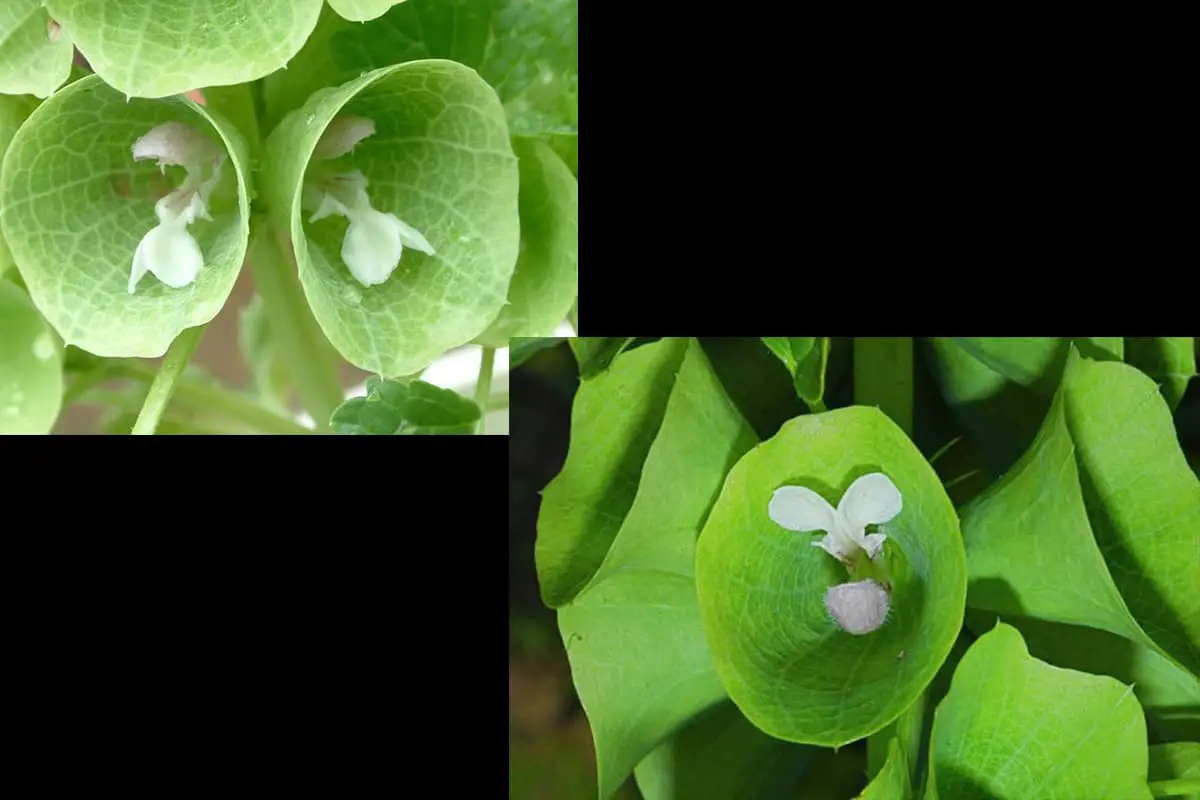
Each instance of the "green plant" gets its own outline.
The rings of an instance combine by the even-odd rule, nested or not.
[[[0,432],[48,432],[62,407],[83,400],[109,405],[116,430],[134,413],[136,434],[160,429],[301,432],[288,411],[293,390],[322,432],[346,399],[336,371],[343,360],[378,377],[369,396],[341,414],[343,421],[386,386],[424,400],[387,405],[397,416],[348,427],[356,432],[467,433],[492,400],[488,394],[467,401],[409,383],[440,356],[470,342],[485,348],[479,386],[489,387],[494,352],[512,336],[547,336],[571,313],[577,294],[577,77],[575,0],[249,0],[127,0],[10,0],[0,11],[0,176],[0,323],[7,331],[0,359]],[[241,340],[259,391],[244,395],[184,373],[205,326],[222,310],[244,264],[251,268],[260,299]],[[187,411],[190,389],[224,400]],[[105,394],[110,379],[138,380],[131,393]],[[164,357],[161,369],[145,380],[143,359]],[[47,399],[57,383],[67,387],[59,400]]]
[[[570,448],[563,469],[543,490],[535,555],[543,601],[556,611],[577,690],[595,734],[600,798],[610,797],[632,774],[647,800],[858,796],[874,798],[1132,798],[1200,793],[1200,491],[1194,448],[1195,339],[769,339],[761,340],[572,340],[582,377],[572,411]],[[514,342],[522,358],[554,342]]]

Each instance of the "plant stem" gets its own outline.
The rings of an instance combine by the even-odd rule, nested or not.
[[[311,430],[289,418],[282,416],[250,399],[221,387],[184,377],[179,380],[174,397],[175,401],[206,412],[225,416],[267,434],[312,434]],[[154,376],[153,370],[138,362],[132,361],[118,365],[114,376],[146,381]]]
[[[885,338],[855,337],[854,342],[854,400],[857,405],[876,406],[888,416],[911,438],[913,433],[913,343],[910,337]],[[908,757],[909,777],[916,771],[927,694],[923,693],[896,721],[868,737],[868,772],[872,779],[886,762],[888,740],[897,736]]]
[[[854,400],[857,405],[877,406],[911,437],[913,432],[913,343],[911,337],[878,338],[857,336],[854,340]]]
[[[474,396],[475,403],[479,406],[481,414],[476,433],[483,434],[486,420],[490,395],[495,354],[495,348],[483,346],[481,352],[481,363]]]
[[[153,435],[175,388],[176,383],[191,357],[204,331],[204,325],[182,331],[172,343],[158,372],[151,384],[144,403],[132,431],[132,435]]]
[[[330,433],[329,419],[345,399],[332,350],[309,308],[298,278],[293,272],[285,237],[263,216],[257,216],[253,222],[248,258],[270,327],[278,343],[280,357],[296,388],[305,409],[314,420],[318,433]]]

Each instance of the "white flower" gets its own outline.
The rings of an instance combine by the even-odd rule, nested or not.
[[[890,607],[890,594],[879,583],[872,579],[842,584],[828,588],[825,598],[825,606],[838,625],[847,632],[854,635],[862,635],[879,629],[885,623]]]
[[[405,246],[434,256],[434,249],[419,231],[392,214],[379,211],[372,207],[366,189],[368,182],[360,171],[330,176],[321,184],[317,193],[309,193],[310,198],[317,199],[318,208],[309,221],[314,222],[332,214],[342,215],[350,220],[341,251],[342,259],[356,279],[365,286],[374,286],[385,282],[398,265]]]
[[[186,124],[172,121],[158,126],[139,139],[132,147],[134,160],[155,158],[163,171],[168,164],[186,167],[187,175],[184,184],[159,200],[154,207],[159,223],[144,235],[134,253],[127,292],[134,294],[138,283],[148,271],[170,288],[183,288],[194,281],[205,260],[199,246],[187,227],[198,218],[210,219],[207,205],[208,197],[218,181],[225,154],[210,140]],[[212,176],[203,181],[202,168],[211,163],[214,168]]]
[[[887,537],[882,533],[865,534],[866,525],[887,523],[901,512],[902,499],[899,491],[888,477],[880,472],[861,476],[851,484],[835,509],[821,496],[809,489],[797,486],[784,486],[775,491],[769,503],[768,514],[773,521],[785,528],[796,531],[826,531],[826,536],[812,545],[821,547],[836,558],[848,563],[856,549],[863,549],[871,559],[875,558]]]

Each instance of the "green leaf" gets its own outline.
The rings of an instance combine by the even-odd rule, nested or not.
[[[1196,675],[1200,673],[1200,596],[1193,588],[1200,584],[1200,559],[1196,558],[1196,531],[1200,526],[1200,482],[1188,467],[1176,439],[1169,410],[1153,382],[1132,367],[1118,363],[1088,361],[1073,353],[1060,390],[1033,445],[1011,472],[962,511],[962,527],[970,571],[969,605],[982,609],[1098,628],[1162,650]]]
[[[565,341],[565,337],[543,337],[539,338],[514,338],[510,343],[509,359],[510,371],[515,369],[541,350],[553,347]]]
[[[700,714],[638,764],[635,771],[638,786],[644,800],[771,800],[775,798],[796,796],[796,790],[817,749],[773,739],[755,728],[731,702],[726,701]]]
[[[391,8],[404,0],[329,0],[329,5],[340,15],[349,20],[361,22],[372,20],[381,16]]]
[[[893,738],[888,741],[886,760],[882,769],[859,796],[860,800],[910,800],[912,796],[912,788],[909,781],[909,767],[905,751],[898,738]]]
[[[291,382],[274,337],[271,332],[261,296],[256,294],[240,312],[239,337],[239,348],[244,359],[251,369],[254,387],[265,402],[276,410],[284,413],[288,413],[291,390]]]
[[[681,348],[685,353],[679,366],[666,370],[674,380],[660,430],[647,455],[635,498],[607,555],[588,586],[558,614],[577,690],[595,739],[600,797],[610,797],[639,762],[669,735],[701,711],[724,698],[724,691],[710,661],[697,607],[693,574],[695,538],[730,466],[757,441],[725,393],[696,342],[669,340],[643,347],[624,356],[607,375],[581,387],[581,394],[620,375],[619,370],[644,355],[672,358]],[[547,488],[538,534],[547,531],[545,507],[553,498]],[[581,442],[573,436],[567,469]],[[627,398],[621,405],[627,417],[631,404]]]
[[[537,139],[514,137],[513,147],[520,163],[520,253],[504,307],[499,316],[479,339],[480,343],[494,347],[504,347],[512,337],[547,336],[566,318],[578,294],[578,229],[577,186],[575,178],[550,147]]]
[[[1185,670],[1155,648],[1139,644],[1109,632],[1086,626],[1053,622],[1003,614],[1002,621],[1016,628],[1021,634],[1034,657],[1060,667],[1110,676],[1132,687],[1146,715],[1148,729],[1152,740],[1200,737],[1200,683]],[[965,619],[970,629],[979,636],[993,627],[997,618],[995,613],[968,608]]]
[[[759,340],[751,338],[703,338],[701,342],[727,392],[762,440],[774,436],[785,422],[808,411],[796,393],[791,376],[785,366],[761,345]]]
[[[993,472],[1003,473],[1015,462],[1031,443],[1049,407],[1050,401],[1060,380],[1072,341],[1091,357],[1120,359],[1121,339],[1027,338],[1023,339],[935,338],[930,340],[936,373],[946,402],[983,447]]]
[[[1151,797],[1147,785],[1147,738],[1142,712],[1130,688],[1110,678],[1056,668],[1030,657],[1018,631],[1000,623],[971,646],[955,673],[949,694],[936,710],[931,747],[937,796],[957,800],[1025,800],[1032,798],[1075,800],[1082,798],[1125,800]]]
[[[205,324],[216,316],[232,289],[245,255],[248,233],[247,173],[244,140],[223,118],[184,98],[127,101],[98,77],[90,76],[69,85],[39,106],[19,130],[4,159],[0,191],[3,232],[17,266],[38,308],[66,342],[104,357],[160,357],[181,330]],[[191,125],[229,153],[220,183],[210,199],[211,220],[199,219],[188,228],[198,242],[206,262],[193,285],[174,290],[147,274],[132,296],[127,290],[133,256],[142,237],[156,225],[155,201],[183,182],[173,167],[164,177],[151,160],[133,161],[130,148],[145,132],[170,119]]]
[[[7,150],[11,141],[27,117],[37,106],[39,101],[32,97],[26,96],[14,96],[0,95],[0,160]],[[12,257],[2,234],[0,232],[0,277],[13,265]]]
[[[1190,791],[1171,792],[1169,796],[1183,797],[1187,800],[1200,800],[1200,742],[1173,742],[1149,747],[1148,771],[1152,789],[1154,783],[1190,781],[1193,785]],[[1166,792],[1155,792],[1156,796],[1166,796]]]
[[[826,371],[830,349],[830,342],[827,337],[805,338],[784,338],[764,337],[763,341],[783,362],[793,376],[796,392],[810,408],[818,406],[823,402],[825,387]]]
[[[473,68],[496,90],[506,107],[511,133],[523,135],[573,134],[577,131],[578,0],[408,0],[367,25],[346,27],[333,34],[329,46],[341,80],[358,72],[407,61],[429,58],[452,59]]]
[[[0,7],[0,94],[18,95],[30,94],[44,99],[66,81],[71,71],[74,49],[71,40],[51,18],[40,0],[6,0]]]
[[[331,425],[336,433],[351,435],[439,435],[472,434],[482,412],[474,402],[452,391],[417,380],[406,382],[386,380],[373,376],[367,380],[367,396],[349,399],[333,413]]]
[[[669,339],[637,349],[618,360],[611,370],[581,385],[573,403],[569,449],[563,469],[544,489],[538,521],[535,555],[542,600],[550,607],[559,607],[572,599],[587,584],[604,559],[634,499],[643,465],[662,421],[678,369],[688,348],[687,340]]]
[[[1129,338],[1125,340],[1125,350],[1127,362],[1145,373],[1158,384],[1170,407],[1174,409],[1178,406],[1186,391],[1189,382],[1196,374],[1196,356],[1195,339],[1191,337],[1160,337],[1156,338]]]
[[[450,61],[420,61],[370,72],[344,85],[318,92],[300,109],[289,114],[267,139],[262,191],[279,225],[291,232],[301,282],[318,323],[337,350],[354,365],[387,377],[401,377],[421,371],[446,351],[469,342],[483,332],[501,311],[518,255],[520,225],[518,213],[518,169],[496,95],[471,69]],[[340,255],[348,222],[338,215],[313,223],[301,206],[305,176],[311,154],[327,126],[340,113],[373,119],[376,131],[345,157],[345,171],[360,170],[367,177],[372,208],[393,214],[421,231],[437,252],[434,256],[406,248],[398,268],[385,283],[366,288],[349,272]]]
[[[45,434],[51,431],[60,411],[62,396],[62,349],[51,330],[24,292],[6,280],[0,280],[0,434]]]
[[[143,0],[115,3],[108,0],[49,0],[44,4],[63,28],[63,39],[71,38],[97,74],[118,91],[132,97],[162,98],[203,87],[238,84],[259,79],[285,66],[298,51],[314,28],[322,6],[321,0],[189,0],[184,14],[175,0]]]
[[[966,587],[966,568],[956,514],[935,473],[902,430],[876,408],[857,406],[800,417],[785,424],[778,434],[749,453],[731,470],[698,544],[696,571],[702,617],[715,664],[730,695],[750,720],[770,735],[795,742],[840,746],[873,733],[897,718],[924,690],[951,649],[962,620]],[[812,537],[781,528],[767,516],[770,498],[781,485],[805,484],[835,505],[853,480],[869,472],[885,472],[903,496],[903,511],[887,525],[886,559],[892,564],[892,602],[889,622],[869,635],[853,636],[839,629],[824,607],[825,590],[848,579],[844,567],[812,543]]]
[[[608,369],[613,362],[633,341],[633,337],[602,338],[570,337],[568,342],[576,358],[582,380],[588,380],[601,374]]]

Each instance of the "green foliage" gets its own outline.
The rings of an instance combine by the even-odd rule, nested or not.
[[[566,464],[543,492],[536,551],[543,600],[556,610],[576,687],[595,736],[600,798],[609,798],[632,770],[646,798],[987,798],[1138,798],[1197,795],[1196,753],[1200,743],[1200,482],[1193,467],[1195,340],[1096,338],[1050,339],[824,340],[815,337],[748,339],[580,339],[570,342],[580,368]],[[852,541],[842,563],[818,546],[858,511],[798,511],[791,526],[825,524],[812,533],[781,526],[770,506],[781,486],[803,487],[837,508],[857,477],[885,474],[903,499],[898,511],[877,507],[857,535],[886,535],[874,561]],[[845,631],[828,610],[829,589],[870,577],[886,600],[885,622]],[[516,351],[544,347],[554,340],[528,339]]]
[[[11,0],[0,7],[0,274],[25,289],[37,315],[67,346],[104,360],[79,370],[67,364],[65,395],[46,414],[85,399],[109,406],[106,429],[120,432],[136,409],[127,396],[98,388],[116,375],[152,383],[138,360],[174,355],[173,364],[186,363],[200,331],[222,311],[245,264],[252,268],[258,296],[244,318],[238,344],[254,378],[253,395],[211,386],[228,432],[297,432],[289,403],[297,396],[321,434],[345,397],[340,375],[347,363],[387,380],[406,381],[458,347],[478,342],[490,353],[517,337],[548,337],[574,310],[577,299],[577,0],[198,0],[184,4],[159,0]],[[340,429],[459,429],[467,413],[459,407],[452,422],[409,424],[371,414],[367,423],[341,412]],[[156,409],[165,431],[196,432],[195,420],[179,421],[177,408]],[[174,367],[154,393],[160,400],[191,379]],[[481,378],[478,405],[503,405]]]

